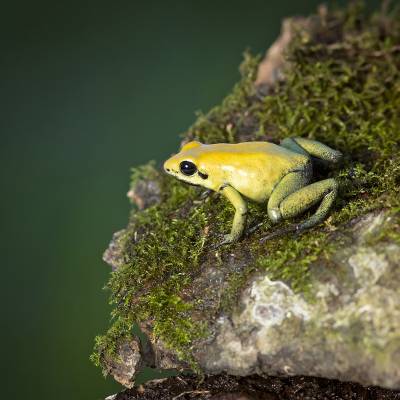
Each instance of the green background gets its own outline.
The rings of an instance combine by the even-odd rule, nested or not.
[[[113,232],[125,226],[130,206],[126,197],[130,167],[154,158],[159,163],[179,148],[179,135],[194,121],[196,109],[205,111],[222,100],[239,77],[237,68],[246,47],[257,53],[264,51],[278,35],[282,18],[291,15],[312,13],[319,2],[290,0],[270,1],[101,1],[15,1],[1,6],[1,112],[0,127],[1,191],[2,317],[1,342],[2,383],[0,388],[1,398],[60,399],[101,399],[121,388],[109,378],[105,380],[89,360],[95,335],[108,329],[110,308],[107,304],[107,293],[101,289],[107,280],[110,268],[100,260]]]

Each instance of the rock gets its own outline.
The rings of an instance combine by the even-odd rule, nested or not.
[[[136,340],[132,340],[128,341],[122,341],[118,347],[117,352],[117,357],[111,357],[104,355],[105,364],[107,367],[108,371],[114,378],[117,381],[126,387],[133,387],[134,383],[134,378],[141,365],[142,359],[139,342]]]
[[[135,183],[134,188],[132,188],[128,191],[127,196],[133,204],[136,204],[139,209],[142,210],[156,204],[160,202],[161,198],[161,189],[159,183],[156,179],[140,179]]]
[[[105,251],[103,255],[103,261],[112,267],[112,270],[115,271],[124,264],[124,252],[123,254],[124,248],[122,243],[126,232],[123,228],[121,231],[115,232],[109,246]]]
[[[268,94],[279,81],[284,81],[284,69],[288,67],[289,62],[286,57],[287,51],[294,37],[301,32],[303,41],[307,42],[313,39],[318,39],[318,32],[320,32],[321,25],[326,24],[328,12],[326,5],[321,5],[318,9],[318,17],[312,16],[307,18],[303,17],[297,17],[285,18],[282,23],[280,35],[267,51],[264,58],[259,65],[255,85],[259,94],[264,95]],[[327,40],[332,40],[337,33],[333,28],[329,34],[330,38]]]
[[[356,222],[348,233],[351,245],[342,248],[335,253],[333,263],[329,266],[322,261],[315,262],[313,269],[320,272],[313,283],[315,298],[309,301],[296,294],[282,281],[271,281],[268,276],[261,276],[251,281],[242,295],[239,305],[233,314],[219,317],[217,332],[213,341],[201,354],[208,354],[199,361],[209,374],[223,371],[237,375],[248,375],[254,373],[273,375],[313,375],[345,380],[350,379],[365,385],[379,385],[391,388],[400,388],[400,290],[398,285],[400,270],[400,246],[391,242],[370,244],[371,237],[377,234],[389,220],[384,211],[377,214],[368,214]]]
[[[257,87],[263,94],[267,94],[270,88],[274,86],[276,82],[283,79],[282,67],[284,66],[285,62],[284,54],[293,37],[294,30],[300,26],[304,28],[310,23],[306,18],[297,17],[299,18],[287,18],[283,21],[280,35],[268,50],[263,60],[259,65],[257,77],[255,83]]]
[[[323,258],[314,262],[311,269],[314,273],[313,295],[309,301],[303,295],[294,293],[286,282],[272,280],[266,275],[260,275],[249,281],[242,293],[239,303],[231,314],[221,314],[216,320],[213,339],[205,343],[200,342],[193,350],[203,371],[215,374],[222,372],[244,376],[256,373],[263,375],[309,375],[355,381],[365,385],[378,385],[390,388],[400,388],[400,291],[398,283],[400,279],[400,245],[387,241],[372,242],[391,221],[390,213],[383,211],[367,214],[350,223],[346,234],[341,233],[341,241],[348,244],[335,251],[329,265]],[[132,343],[121,348],[122,363],[110,363],[109,371],[117,380],[129,388],[140,361],[137,345]],[[207,265],[194,286],[201,292],[217,284],[222,294],[224,269],[215,265]],[[153,346],[157,355],[157,367],[166,369],[188,367],[180,362],[174,353],[159,340]],[[236,265],[234,258],[230,258],[227,265],[228,269],[245,267]]]

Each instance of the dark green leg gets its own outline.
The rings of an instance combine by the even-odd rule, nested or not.
[[[299,224],[296,228],[301,229],[309,228],[323,221],[326,217],[337,195],[338,185],[334,179],[328,179],[311,184],[309,184],[312,174],[312,170],[311,165],[304,170],[289,173],[276,185],[268,201],[268,214],[270,219],[274,222],[278,222],[282,219],[287,219],[298,216],[306,211],[311,207],[320,202],[319,206],[315,213],[305,221]],[[325,161],[335,162],[340,159],[341,153],[332,149],[325,145],[316,141],[300,138],[287,138],[282,141],[280,145],[294,152],[308,156],[313,156]]]
[[[280,142],[280,146],[284,147],[294,152],[305,155],[309,157],[310,157],[310,154],[302,147],[296,142],[294,138],[285,138]]]
[[[342,153],[336,150],[335,150],[324,144],[314,140],[303,138],[297,137],[295,138],[287,138],[283,140],[280,144],[281,146],[289,149],[298,153],[307,155],[315,157],[325,161],[333,162],[337,162],[342,158]]]
[[[277,184],[272,193],[268,201],[267,209],[269,218],[275,223],[279,222],[282,218],[282,213],[280,208],[280,204],[284,201],[283,200],[293,193],[297,192],[300,189],[305,186],[310,182],[311,174],[311,170],[302,171],[292,172],[283,177],[281,181]]]
[[[298,229],[304,229],[309,228],[323,221],[326,217],[337,195],[338,186],[336,181],[333,179],[327,179],[325,180],[316,182],[310,185],[304,187],[286,197],[280,204],[279,208],[283,218],[286,219],[297,216],[304,212],[317,203],[321,202],[315,213],[308,219],[297,226]]]

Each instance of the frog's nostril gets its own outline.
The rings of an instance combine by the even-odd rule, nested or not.
[[[170,169],[168,168],[165,169],[167,170],[165,171],[170,172]]]

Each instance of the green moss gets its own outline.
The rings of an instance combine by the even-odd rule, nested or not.
[[[195,341],[208,335],[205,317],[209,321],[222,310],[229,311],[234,305],[241,288],[251,274],[263,271],[271,278],[287,281],[295,291],[309,297],[312,291],[312,272],[309,267],[319,257],[328,257],[334,245],[332,232],[370,210],[389,208],[397,215],[399,211],[400,161],[400,52],[397,45],[400,41],[400,19],[398,15],[390,16],[380,14],[365,16],[358,5],[342,12],[329,13],[325,20],[314,24],[310,31],[297,33],[287,53],[288,61],[284,79],[265,97],[253,86],[259,59],[246,53],[241,69],[242,78],[222,104],[205,115],[201,114],[185,135],[186,140],[196,139],[206,143],[263,140],[267,136],[278,141],[289,136],[301,136],[319,140],[344,153],[345,159],[339,171],[316,169],[316,179],[336,175],[340,183],[340,194],[329,219],[320,226],[296,236],[292,234],[278,235],[261,244],[260,238],[272,232],[278,232],[288,226],[288,221],[273,228],[268,220],[264,206],[250,205],[249,226],[260,224],[260,228],[236,244],[219,249],[216,255],[213,247],[230,228],[233,212],[232,206],[216,194],[203,195],[202,190],[187,186],[157,172],[152,164],[132,171],[132,186],[140,179],[157,179],[161,187],[161,203],[141,211],[133,210],[126,232],[120,242],[124,249],[126,264],[112,274],[107,287],[111,294],[110,301],[114,305],[112,326],[105,336],[97,337],[92,360],[101,365],[104,354],[115,355],[116,342],[131,335],[129,327],[134,323],[151,325],[154,338],[160,339],[182,359],[195,366],[191,348]],[[238,260],[245,260],[246,267],[225,271],[227,286],[220,300],[207,292],[199,297],[191,285],[201,272],[200,267],[211,263],[214,268],[224,268],[228,254],[234,254]],[[399,238],[398,222],[385,232],[392,238]],[[336,27],[327,32],[326,25]]]
[[[126,339],[130,338],[132,334],[131,332],[132,330],[133,321],[128,319],[122,318],[117,318],[112,325],[108,331],[106,335],[101,335],[96,336],[95,341],[95,350],[92,354],[90,358],[93,363],[97,366],[102,368],[105,376],[108,372],[108,371],[104,363],[105,359],[120,359],[117,352],[119,343]]]
[[[221,298],[220,308],[222,312],[229,313],[235,305],[237,301],[238,296],[241,290],[251,275],[257,270],[256,266],[252,263],[246,267],[243,271],[234,272],[229,275],[227,282],[227,288],[224,292]]]
[[[320,233],[308,232],[303,235],[301,240],[297,241],[292,238],[282,238],[273,242],[274,248],[273,253],[275,257],[262,256],[257,259],[257,266],[266,271],[271,280],[280,280],[288,282],[294,291],[309,296],[311,288],[311,279],[309,269],[310,264],[316,260],[323,247],[323,243],[324,235]]]
[[[122,316],[127,317],[134,315],[136,321],[140,322],[151,318],[154,322],[154,333],[165,340],[167,345],[179,349],[183,352],[186,346],[190,344],[188,337],[193,337],[200,332],[198,325],[190,322],[185,318],[192,307],[190,303],[183,301],[178,294],[189,282],[189,277],[195,270],[198,265],[198,258],[204,246],[203,232],[206,220],[205,216],[195,208],[191,207],[194,191],[170,182],[170,198],[164,200],[162,206],[154,206],[140,213],[134,213],[130,224],[131,240],[126,242],[125,248],[129,261],[126,265],[112,275],[108,287],[112,291],[111,302],[119,305],[114,311],[114,317]]]

